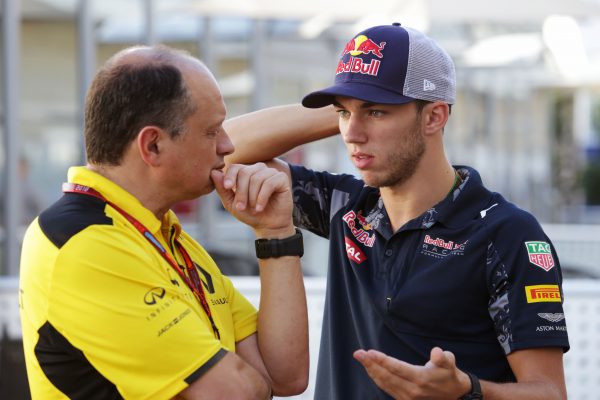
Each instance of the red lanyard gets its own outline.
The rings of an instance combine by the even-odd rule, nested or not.
[[[135,227],[175,270],[192,291],[206,313],[208,317],[216,337],[220,339],[219,331],[215,323],[203,289],[203,285],[201,281],[194,263],[185,248],[181,245],[177,239],[173,240],[183,258],[186,266],[187,276],[182,268],[171,256],[150,231],[142,224],[128,213],[112,202],[108,200],[95,189],[82,185],[70,183],[63,183],[62,190],[66,193],[74,193],[88,195],[98,198],[107,203],[122,215]]]

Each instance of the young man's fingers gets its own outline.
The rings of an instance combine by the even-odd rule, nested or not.
[[[441,368],[452,369],[456,367],[455,358],[454,354],[448,351],[444,351],[438,347],[433,347],[430,353],[430,361],[428,364],[436,366]]]
[[[359,350],[354,353],[354,357],[364,366],[367,373],[377,386],[394,397],[398,397],[399,393],[405,393],[408,387],[414,384],[396,373],[398,365],[391,361],[400,361],[387,356],[382,353],[370,350],[367,352],[363,350]]]

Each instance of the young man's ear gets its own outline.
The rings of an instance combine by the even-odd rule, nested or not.
[[[449,105],[441,101],[437,101],[426,105],[423,110],[424,122],[424,128],[426,134],[432,134],[443,130],[447,122],[449,115]]]
[[[145,126],[139,132],[136,140],[137,148],[142,159],[146,163],[151,166],[158,166],[160,163],[160,157],[163,150],[163,142],[166,132],[160,128],[155,126]]]

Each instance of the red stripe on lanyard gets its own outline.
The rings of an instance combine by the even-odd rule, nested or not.
[[[208,317],[216,337],[220,339],[219,331],[213,319],[212,314],[204,293],[203,284],[193,261],[181,243],[175,238],[175,243],[184,260],[186,267],[187,275],[180,266],[170,255],[151,232],[140,222],[121,208],[112,202],[106,199],[101,193],[90,187],[78,184],[68,183],[63,183],[62,188],[63,192],[87,195],[95,197],[107,203],[122,215],[135,227],[175,270],[181,278],[187,285],[193,293],[206,313]]]

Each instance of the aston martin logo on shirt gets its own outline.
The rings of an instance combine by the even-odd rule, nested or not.
[[[564,313],[538,313],[538,316],[542,318],[551,322],[559,322],[565,319]]]

